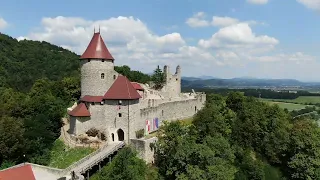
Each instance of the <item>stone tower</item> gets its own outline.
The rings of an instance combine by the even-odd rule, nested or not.
[[[114,59],[107,48],[99,32],[95,32],[87,48],[80,58],[81,63],[81,97],[86,95],[93,96],[103,96],[104,94],[110,87],[116,78],[117,74],[114,70]]]

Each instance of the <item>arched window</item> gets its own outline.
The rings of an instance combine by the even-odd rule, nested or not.
[[[104,79],[105,75],[104,73],[101,73],[101,79]]]
[[[116,75],[113,76],[114,80],[116,79]]]
[[[114,133],[112,133],[112,141],[114,141]]]

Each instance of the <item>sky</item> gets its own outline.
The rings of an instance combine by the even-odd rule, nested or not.
[[[57,0],[53,1],[45,0],[27,0],[13,0],[7,1],[1,0],[0,13],[0,32],[21,40],[23,39],[45,41],[61,46],[81,55],[88,44],[95,30],[100,32],[108,48],[115,59],[115,65],[128,65],[133,69],[148,73],[152,72],[157,66],[169,65],[172,73],[174,74],[176,66],[181,65],[182,76],[210,76],[222,78],[247,77],[280,79],[278,78],[295,79],[306,81],[320,81],[320,0],[119,0],[115,1],[107,0]]]

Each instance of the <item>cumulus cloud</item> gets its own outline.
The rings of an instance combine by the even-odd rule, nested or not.
[[[213,16],[212,23],[213,26],[223,27],[228,26],[235,24],[239,22],[239,20],[234,18],[229,17],[225,17]]]
[[[125,17],[121,16],[112,18],[93,21],[77,17],[67,17],[59,16],[57,17],[47,17],[42,19],[40,27],[36,28],[37,30],[25,36],[21,36],[16,39],[20,40],[27,39],[47,41],[73,51],[79,54],[83,53],[93,35],[93,28],[97,31],[100,25],[100,31],[107,46],[115,59],[116,65],[128,65],[134,69],[140,70],[144,72],[151,72],[158,65],[162,65],[166,64],[173,67],[179,64],[182,68],[183,75],[188,76],[207,75],[212,71],[217,76],[228,76],[233,77],[238,76],[248,71],[245,67],[254,63],[269,64],[288,62],[296,62],[288,64],[305,64],[303,60],[312,60],[315,58],[303,53],[287,53],[271,55],[276,46],[280,42],[276,38],[265,35],[256,35],[250,27],[255,21],[242,22],[234,18],[214,16],[212,22],[206,21],[209,24],[203,23],[195,23],[194,20],[188,22],[194,26],[214,25],[220,28],[208,39],[200,39],[197,45],[189,45],[179,32],[172,32],[160,35],[152,32],[145,23],[138,19],[133,17]],[[202,13],[197,13],[194,17],[204,20],[206,14]]]
[[[206,19],[205,21],[205,17],[206,17],[204,12],[199,12],[195,14],[191,17],[187,19],[186,23],[191,27],[205,27],[210,25],[210,24]]]
[[[316,10],[320,10],[320,0],[298,0],[296,1],[302,4],[308,8]]]
[[[269,0],[247,0],[248,3],[253,4],[262,5],[267,4]]]
[[[198,41],[199,46],[203,47],[204,48],[223,48],[238,49],[242,51],[245,49],[250,50],[254,48],[255,52],[257,50],[269,50],[279,43],[279,41],[275,38],[264,35],[258,36],[254,34],[248,23],[239,23],[233,25],[222,28],[217,32],[213,34],[211,38],[207,40],[202,39]]]
[[[0,17],[0,30],[3,29],[5,29],[8,25],[8,24],[4,19]]]

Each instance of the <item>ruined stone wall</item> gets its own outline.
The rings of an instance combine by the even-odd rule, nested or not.
[[[138,157],[145,160],[147,164],[148,163],[154,163],[154,149],[153,149],[151,144],[156,143],[158,139],[155,137],[151,137],[153,138],[145,139],[132,139],[130,140],[131,144],[131,146],[135,148],[138,152]]]
[[[85,60],[81,60],[81,96],[82,97],[86,95],[99,96],[103,96],[113,83],[118,74],[114,69],[114,65],[112,61],[107,60],[93,59],[89,60],[91,61]],[[102,73],[104,74],[102,79]]]
[[[171,74],[170,71],[170,67],[168,66],[164,66],[164,71],[163,71],[166,77],[166,82],[162,90],[162,94],[166,97],[170,98],[175,97],[179,97],[181,92],[181,70],[180,66],[177,66],[175,74]]]

